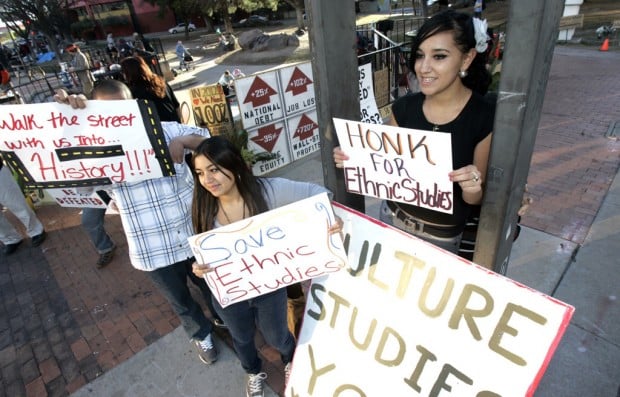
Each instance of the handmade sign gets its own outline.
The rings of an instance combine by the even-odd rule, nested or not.
[[[367,123],[382,124],[382,119],[375,98],[372,69],[372,65],[368,63],[358,67],[359,79],[359,89],[360,111],[360,121]]]
[[[348,263],[343,271],[314,279],[308,295],[303,323],[285,395],[290,397],[325,396],[427,396],[450,395],[464,397],[532,396],[574,312],[573,307],[451,254],[419,239],[334,202],[335,213],[343,219]]]
[[[92,100],[85,109],[75,109],[55,102],[25,105],[4,105],[0,117],[0,150],[7,163],[20,174],[26,188],[68,188],[82,186],[97,186],[114,183],[139,181],[174,174],[174,168],[155,108],[147,101],[102,101]]]
[[[209,129],[211,135],[219,135],[233,132],[233,122],[229,106],[221,85],[217,84],[192,88],[189,90],[193,112],[193,116],[197,126]]]
[[[46,193],[50,195],[56,202],[58,204],[63,207],[90,208],[107,208],[107,205],[104,199],[100,196],[98,192],[93,190],[92,193],[86,195],[78,193],[75,189],[66,188],[62,189],[46,189]]]
[[[344,164],[344,177],[347,190],[352,193],[406,203],[446,213],[453,213],[453,184],[447,175],[452,171],[451,142],[450,134],[430,131],[415,130],[380,124],[372,124],[334,118],[334,123],[341,149],[350,157]]]
[[[335,221],[330,202],[326,194],[324,193],[195,236],[190,237],[189,241],[197,263],[206,264],[214,269],[205,276],[208,285],[217,300],[223,307],[277,290],[291,284],[338,271],[344,267],[346,257],[340,235],[329,235],[328,229]]]

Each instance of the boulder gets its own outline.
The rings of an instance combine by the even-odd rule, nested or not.
[[[249,31],[244,32],[239,36],[237,41],[242,50],[250,50],[254,52],[277,50],[290,46],[299,46],[299,39],[296,35],[279,34],[270,36],[258,29],[254,29]]]

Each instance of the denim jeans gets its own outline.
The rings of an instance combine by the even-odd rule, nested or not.
[[[106,232],[104,226],[104,221],[106,210],[105,208],[83,208],[81,222],[83,228],[85,229],[89,236],[98,253],[103,254],[112,250],[114,246],[114,243]]]
[[[254,340],[257,326],[268,344],[275,348],[280,353],[282,362],[286,364],[292,360],[296,344],[295,339],[288,329],[287,320],[287,301],[286,288],[282,288],[271,293],[233,304],[225,308],[221,307],[218,302],[214,300],[213,305],[227,326],[233,340],[233,345],[244,369],[247,373],[254,374],[261,372],[261,361],[258,355]]]
[[[206,281],[194,275],[191,270],[195,258],[190,258],[184,261],[178,262],[168,266],[147,272],[151,279],[171,305],[176,314],[180,317],[181,323],[190,339],[201,340],[213,331],[213,325],[206,317],[201,307],[193,298],[187,282],[188,277],[193,283],[199,287],[208,304],[209,309],[213,313],[211,302],[211,294],[206,283]]]

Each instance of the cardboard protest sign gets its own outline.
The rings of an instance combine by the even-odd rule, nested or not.
[[[273,70],[263,73],[235,80],[235,88],[240,110],[241,121],[249,136],[248,149],[258,152],[266,152],[273,155],[272,159],[258,161],[253,167],[254,175],[261,175],[286,165],[319,149],[319,133],[316,112],[316,105],[311,62],[306,62]]]
[[[188,240],[198,263],[211,265],[214,269],[205,276],[208,285],[217,300],[223,307],[261,295],[304,280],[339,271],[344,266],[345,256],[340,235],[328,235],[328,227],[336,221],[326,193],[296,202],[262,214],[191,237]]]
[[[81,186],[96,186],[113,183],[137,181],[175,174],[174,168],[155,108],[147,101],[95,101],[90,101],[85,109],[73,109],[69,106],[53,102],[27,105],[4,105],[0,117],[0,149],[7,163],[21,175],[26,188],[67,188]]]
[[[293,156],[293,160],[297,160],[319,150],[320,146],[320,139],[318,121],[318,117],[315,109],[290,117],[287,121],[289,127],[289,131],[293,131],[290,137],[290,146]]]
[[[311,63],[307,62],[279,69],[279,73],[280,79],[283,89],[282,93],[286,116],[314,109],[316,106],[315,100],[314,85],[312,78],[312,70]]]
[[[386,125],[372,124],[334,118],[334,124],[341,148],[349,156],[349,160],[344,162],[344,175],[346,187],[349,192],[415,205],[446,213],[452,213],[454,200],[453,191],[453,184],[447,175],[452,171],[451,139],[449,134],[427,131],[408,129]]]
[[[232,132],[234,127],[230,109],[221,85],[217,84],[203,86],[189,89],[191,98],[193,114],[197,126],[209,129],[211,135],[218,135]]]
[[[190,89],[184,89],[186,90],[175,91],[175,95],[179,103],[180,117],[182,124],[197,126],[194,116],[191,97],[190,96]]]
[[[359,81],[360,118],[361,122],[378,124],[382,124],[382,120],[375,98],[373,82],[372,65],[368,63],[358,67]]]
[[[242,125],[247,129],[262,125],[268,124],[283,118],[284,114],[282,98],[280,94],[280,89],[277,71],[272,71],[235,80],[235,88],[239,105]]]
[[[76,189],[67,188],[63,189],[46,189],[46,193],[53,197],[57,204],[64,207],[85,208],[107,208],[107,205],[104,199],[95,191],[88,195],[79,194]]]
[[[427,396],[450,395],[462,397],[532,396],[574,312],[573,307],[467,261],[355,211],[334,203],[335,213],[344,220],[345,245],[348,255],[348,265],[343,271],[313,280],[309,293],[302,327],[285,396],[318,396]]]

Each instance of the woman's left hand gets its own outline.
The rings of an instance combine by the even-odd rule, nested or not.
[[[463,192],[476,193],[482,190],[483,176],[476,166],[472,164],[453,171],[449,173],[450,180],[459,184]]]
[[[199,264],[195,261],[192,265],[192,272],[197,276],[201,278],[208,273],[213,271],[215,269],[205,264]]]
[[[338,233],[341,233],[343,229],[343,222],[341,218],[337,216],[336,215],[334,224],[333,224],[329,227],[328,231],[330,235]]]

